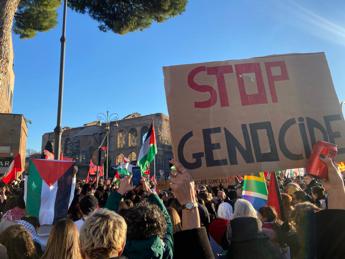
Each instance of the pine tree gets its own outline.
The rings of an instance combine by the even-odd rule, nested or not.
[[[0,0],[0,112],[7,112],[4,108],[8,99],[8,86],[12,85],[12,91],[14,82],[13,64],[12,30],[22,38],[32,38],[39,32],[47,31],[57,25],[57,10],[61,4],[61,0]],[[111,31],[118,34],[124,34],[138,30],[142,30],[148,27],[154,22],[162,22],[170,18],[181,14],[185,9],[188,0],[88,0],[68,0],[69,7],[79,13],[87,14],[92,18],[99,22],[99,29],[102,31]]]

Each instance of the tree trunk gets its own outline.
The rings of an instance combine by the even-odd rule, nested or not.
[[[14,17],[19,4],[21,0],[0,0],[0,112],[7,113],[12,111],[12,103],[14,83],[13,61],[14,57],[13,53],[12,34],[12,29]]]

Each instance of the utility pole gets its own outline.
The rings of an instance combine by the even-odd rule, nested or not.
[[[98,114],[98,118],[99,120],[104,122],[105,124],[106,141],[107,145],[106,150],[106,162],[105,175],[105,179],[108,179],[109,177],[109,155],[110,137],[111,128],[110,126],[111,120],[118,120],[118,114],[116,113],[110,113],[108,110],[104,113],[100,113]],[[117,123],[114,125],[117,126]]]
[[[64,0],[63,11],[63,18],[62,35],[60,39],[61,46],[60,57],[60,66],[59,87],[58,101],[57,120],[57,124],[54,130],[55,136],[54,157],[55,161],[60,159],[61,151],[62,126],[61,128],[62,113],[63,100],[64,80],[65,58],[66,36],[66,26],[67,4],[68,0]]]

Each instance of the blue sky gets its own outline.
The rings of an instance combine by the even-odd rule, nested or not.
[[[345,15],[345,1],[341,0],[326,1],[322,0],[240,0],[189,0],[186,10],[182,15],[171,19],[161,24],[154,24],[148,29],[121,36],[110,32],[106,33],[98,31],[97,22],[86,15],[77,14],[69,10],[68,17],[65,85],[63,117],[63,126],[75,127],[97,119],[97,114],[107,110],[118,113],[120,118],[133,112],[144,114],[160,112],[167,113],[162,70],[162,66],[180,64],[246,58],[274,54],[302,52],[326,52],[335,87],[340,100],[345,100]],[[33,122],[29,127],[29,135],[27,147],[40,150],[42,133],[53,131],[56,124],[56,117],[58,86],[61,21],[56,28],[48,32],[39,34],[33,39],[23,41],[14,35],[15,65],[15,74],[14,113],[22,113]]]

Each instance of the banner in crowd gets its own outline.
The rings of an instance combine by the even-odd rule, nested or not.
[[[28,215],[37,217],[41,225],[51,225],[57,220],[67,216],[68,209],[73,199],[75,190],[76,180],[74,173],[74,162],[68,161],[49,160],[41,159],[31,159],[29,166],[29,175],[25,178],[24,198],[26,205],[26,211]]]
[[[324,53],[312,53],[310,54],[296,54],[269,56],[244,60],[215,62],[165,67],[164,71],[166,95],[169,113],[174,155],[193,175],[195,179],[217,178],[260,171],[270,171],[305,167],[313,146],[319,139],[338,144],[338,161],[345,161],[345,124],[338,99],[335,92],[326,59]]]
[[[8,172],[10,166],[12,161],[13,161],[13,157],[0,157],[0,176],[1,176]]]
[[[18,173],[21,173],[23,170],[21,157],[19,153],[14,157],[8,168],[7,172],[4,173],[1,179],[2,182],[6,184],[9,184],[16,180],[18,176]]]
[[[222,185],[228,187],[226,186],[232,185],[236,185],[237,183],[235,179],[235,176],[228,176],[230,177],[217,178],[199,179],[196,180],[195,183],[197,186],[201,185],[218,186],[221,184]]]

